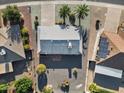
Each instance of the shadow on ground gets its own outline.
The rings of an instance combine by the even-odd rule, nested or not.
[[[47,83],[47,75],[46,74],[42,74],[38,76],[38,87],[40,91],[44,88],[45,85],[46,87]]]
[[[56,60],[55,60],[57,56],[55,55],[43,55],[39,57],[41,57],[40,60],[41,58],[40,63],[45,64],[48,69],[71,69],[76,67],[77,68],[82,68],[82,56],[80,55],[59,55],[60,58]]]

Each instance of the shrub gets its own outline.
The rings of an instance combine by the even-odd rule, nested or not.
[[[89,89],[91,93],[115,93],[110,91],[109,91],[102,88],[98,86],[94,83],[92,83],[89,87]]]
[[[77,78],[78,72],[77,68],[73,68],[73,74],[75,78]]]
[[[43,93],[53,93],[53,89],[51,85],[46,85],[43,89]]]
[[[29,38],[27,37],[22,37],[23,44],[26,45],[24,44],[29,44]]]
[[[95,93],[98,92],[98,89],[96,84],[94,83],[92,83],[89,87],[89,89],[91,93]]]
[[[27,37],[28,37],[28,29],[25,27],[24,26],[21,30],[21,34],[23,38],[24,36]]]
[[[30,49],[30,45],[28,44],[24,44],[24,47],[25,51],[29,50]]]
[[[62,91],[64,91],[68,93],[69,91],[69,86],[70,84],[68,80],[64,80],[61,84],[61,87],[60,87]]]
[[[32,88],[32,80],[26,77],[21,79],[20,79],[15,82],[16,92],[17,93],[29,93],[29,92]]]
[[[42,74],[46,72],[46,66],[43,64],[39,64],[36,69],[36,70],[38,74]]]
[[[7,93],[8,84],[0,84],[0,93]]]

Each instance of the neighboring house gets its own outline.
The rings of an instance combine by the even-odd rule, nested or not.
[[[1,28],[0,31],[0,74],[11,72],[13,72],[13,69],[12,62],[16,62],[24,59],[25,57],[25,55],[22,42],[20,38],[20,30],[18,25],[13,25],[15,26],[11,26],[11,28]]]
[[[40,55],[41,59],[41,63],[45,63],[48,68],[70,68],[77,67],[81,68],[81,64],[82,56],[81,58],[82,50],[82,46],[80,37],[79,33],[79,29],[72,26],[63,26],[56,25],[52,26],[40,26],[39,25],[37,34],[38,36],[37,40],[38,46],[38,52]]]
[[[95,71],[95,75],[94,82],[98,83],[97,84],[102,86],[105,87],[118,90],[119,88],[122,84],[123,75],[124,67],[124,36],[123,38],[124,34],[124,31],[119,31],[116,33],[112,32],[104,31],[101,35],[98,46],[96,56],[95,62],[96,61]]]

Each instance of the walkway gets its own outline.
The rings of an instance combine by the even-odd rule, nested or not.
[[[41,25],[45,25],[43,26],[47,25],[48,26],[56,24],[55,23],[55,4],[49,3],[51,4],[47,3],[49,4],[41,4]]]
[[[108,10],[106,14],[106,19],[104,27],[104,30],[107,31],[117,32],[117,30],[116,30],[118,27],[120,20],[121,13],[121,9],[113,8],[108,8]]]

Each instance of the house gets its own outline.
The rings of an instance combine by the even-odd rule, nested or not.
[[[9,28],[4,27],[0,28],[0,74],[11,72],[13,72],[13,67],[12,63],[15,62],[17,62],[24,59],[25,57],[25,55],[22,42],[20,38],[20,29],[18,25],[14,25]]]
[[[107,31],[103,31],[100,37],[99,43],[97,49],[96,57],[94,61],[96,62],[94,78],[94,82],[101,86],[112,89],[117,90],[119,90],[120,86],[124,85],[123,83],[123,79],[124,63],[124,31],[122,30],[123,31],[119,31],[116,33]],[[121,89],[122,91],[122,86]]]
[[[47,68],[72,68],[74,67],[81,68],[81,64],[82,56],[81,58],[82,50],[82,46],[79,31],[79,29],[75,27],[71,26],[53,25],[55,26],[39,26],[38,29],[37,36],[38,34],[37,40],[38,52],[40,55],[41,59],[41,63],[42,63],[46,64]]]

